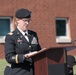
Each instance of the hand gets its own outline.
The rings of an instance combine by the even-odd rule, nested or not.
[[[24,55],[25,58],[28,58],[33,55],[37,53],[37,51],[33,51],[35,52],[31,52],[29,53]]]
[[[30,56],[36,54],[38,52],[36,51],[28,53],[29,58]]]
[[[47,48],[43,48],[40,50],[45,50]]]

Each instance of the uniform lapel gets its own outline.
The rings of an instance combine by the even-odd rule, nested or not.
[[[17,38],[27,43],[29,43],[25,37],[23,35],[17,28],[16,30]]]
[[[31,43],[31,42],[33,38],[33,36],[30,30],[28,30],[28,36],[30,45]]]

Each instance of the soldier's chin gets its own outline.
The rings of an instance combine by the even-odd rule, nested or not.
[[[24,31],[28,30],[28,28],[24,28]]]

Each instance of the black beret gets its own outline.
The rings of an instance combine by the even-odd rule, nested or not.
[[[20,19],[25,18],[30,18],[31,16],[31,11],[30,11],[27,9],[22,8],[22,9],[17,10],[15,16],[15,17]]]

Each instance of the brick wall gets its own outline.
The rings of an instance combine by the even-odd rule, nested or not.
[[[43,49],[43,47],[49,48],[47,47],[56,47],[65,46],[69,46],[72,44],[60,44],[56,43],[56,33],[55,18],[58,17],[67,17],[69,20],[70,26],[70,30],[71,34],[70,35],[73,40],[76,39],[76,32],[75,34],[76,30],[76,11],[75,7],[76,5],[76,1],[74,0],[31,0],[33,1],[27,0],[28,1],[24,0],[17,0],[19,1],[15,0],[6,0],[8,1],[4,0],[0,0],[0,16],[14,16],[15,11],[20,8],[26,8],[32,11],[32,22],[30,24],[29,29],[31,29],[37,32],[38,33],[39,41]],[[0,50],[1,48],[0,53],[0,55],[2,50],[3,52],[3,45],[0,44]]]
[[[3,58],[4,58],[4,44],[0,44],[0,59]]]

